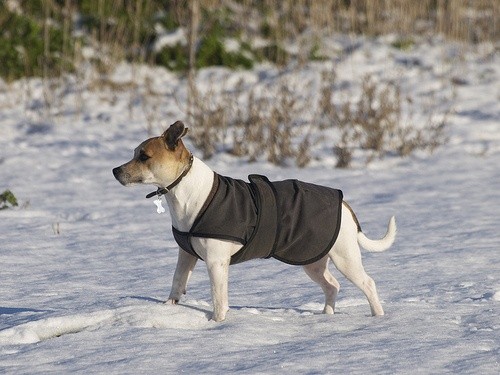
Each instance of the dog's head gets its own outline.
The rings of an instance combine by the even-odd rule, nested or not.
[[[112,170],[115,177],[121,184],[126,186],[134,184],[152,184],[161,187],[169,185],[181,172],[189,162],[190,154],[184,145],[181,139],[187,132],[187,129],[181,121],[175,121],[161,136],[148,139],[143,142],[135,149],[133,158],[128,162]]]

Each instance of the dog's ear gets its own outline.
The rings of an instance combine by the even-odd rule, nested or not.
[[[184,136],[185,136],[188,130],[185,126],[182,121],[177,121],[173,124],[164,132],[163,136],[165,140],[166,145],[168,149],[173,150],[177,147],[179,140]]]

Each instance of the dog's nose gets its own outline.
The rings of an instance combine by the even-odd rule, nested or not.
[[[115,178],[118,179],[118,177],[121,171],[121,167],[117,167],[112,170],[112,171]]]

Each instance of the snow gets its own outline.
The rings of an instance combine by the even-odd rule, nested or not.
[[[179,43],[179,44],[183,45],[187,44],[186,37],[186,31],[181,28],[179,28],[174,31],[169,33],[165,33],[155,41],[153,48],[157,53],[159,51],[166,46],[174,46]],[[161,31],[160,29],[156,31]]]
[[[162,123],[151,128],[146,124],[140,88],[135,92],[85,89],[69,80],[65,89],[53,92],[55,98],[48,110],[44,104],[44,82],[34,79],[1,86],[0,97],[0,190],[11,189],[21,203],[19,208],[0,211],[0,372],[6,374],[63,373],[238,373],[460,373],[499,374],[500,368],[500,262],[498,226],[500,215],[500,66],[497,53],[488,46],[475,50],[437,43],[422,44],[407,53],[393,50],[381,39],[355,41],[356,48],[333,62],[340,79],[353,88],[365,72],[372,72],[380,82],[400,78],[406,90],[434,101],[444,112],[450,105],[448,143],[431,154],[417,153],[407,158],[390,157],[346,170],[335,169],[331,147],[316,145],[317,159],[306,169],[273,166],[262,160],[252,164],[221,153],[206,162],[221,174],[242,178],[251,173],[263,173],[272,179],[297,178],[342,189],[358,216],[365,233],[372,238],[383,236],[389,216],[396,215],[399,233],[393,248],[380,254],[363,253],[365,269],[376,281],[386,316],[373,319],[363,294],[331,267],[341,284],[335,316],[322,316],[323,294],[300,269],[274,260],[258,260],[232,266],[230,273],[230,311],[225,323],[210,322],[211,302],[208,276],[203,263],[198,263],[187,294],[179,305],[162,304],[169,294],[177,253],[167,214],[158,215],[152,201],[143,198],[154,187],[123,188],[113,177],[110,170],[131,158],[133,148],[152,133],[157,135],[163,127],[185,116],[179,103],[185,99],[185,81],[163,70],[136,69],[136,76],[151,76],[157,93],[165,97],[155,116]],[[261,65],[251,72],[233,72],[212,68],[199,73],[198,82],[208,90],[214,82],[260,84],[263,91],[276,80],[276,69]],[[286,74],[298,81],[318,82],[320,64],[313,64]],[[451,87],[447,77],[462,77],[466,83]],[[117,77],[133,80],[123,64]],[[316,85],[304,85],[314,92]]]

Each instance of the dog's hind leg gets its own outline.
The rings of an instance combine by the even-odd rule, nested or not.
[[[338,270],[364,293],[370,305],[372,315],[377,316],[384,315],[383,309],[380,303],[375,283],[371,277],[366,273],[362,265],[359,247],[355,239],[349,244],[350,249],[346,251],[344,249],[340,250],[338,242],[334,245],[334,250],[330,252],[330,256]]]
[[[175,304],[180,300],[181,295],[186,293],[187,284],[197,261],[196,257],[179,248],[179,252],[177,264],[173,279],[172,286],[170,294],[168,301]]]
[[[379,316],[384,315],[384,311],[379,300],[375,282],[373,280],[364,270],[360,262],[356,262],[348,259],[337,258],[333,256],[334,262],[336,266],[342,274],[362,291],[365,295],[369,303],[372,316]]]
[[[375,283],[371,277],[366,273],[362,264],[361,253],[357,238],[357,227],[349,211],[342,209],[342,225],[337,239],[329,255],[338,270],[364,293],[370,305],[372,316],[384,315],[384,311],[380,303]]]
[[[306,273],[312,280],[320,285],[325,295],[325,304],[324,308],[323,313],[328,314],[333,314],[335,307],[335,300],[340,288],[340,284],[330,272],[328,269],[328,265],[329,259],[327,255],[321,259],[311,264],[306,265],[303,267]]]

